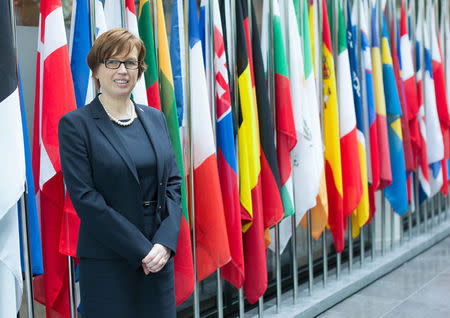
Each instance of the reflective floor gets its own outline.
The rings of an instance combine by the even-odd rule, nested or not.
[[[351,296],[320,315],[317,318],[382,318],[420,318],[425,317],[433,318],[450,318],[450,236],[425,252]]]

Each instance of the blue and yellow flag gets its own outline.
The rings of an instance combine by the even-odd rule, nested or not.
[[[385,97],[387,118],[389,145],[389,150],[391,163],[392,183],[384,189],[385,195],[395,212],[401,215],[407,211],[408,207],[406,176],[404,154],[402,138],[401,118],[402,114],[400,102],[394,75],[393,65],[387,32],[385,16],[383,16],[382,51],[383,79]]]

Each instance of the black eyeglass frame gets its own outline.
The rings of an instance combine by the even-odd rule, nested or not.
[[[123,61],[114,59],[107,59],[102,62],[102,64],[104,64],[106,68],[111,69],[119,69],[122,63],[126,69],[131,70],[138,70],[141,63],[140,61],[127,60]],[[107,62],[116,62],[120,63],[116,66],[118,67],[111,67],[111,65],[108,66]],[[136,63],[135,65],[133,64],[127,64],[127,62],[130,63],[128,62]]]

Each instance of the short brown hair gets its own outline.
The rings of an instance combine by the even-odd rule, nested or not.
[[[90,69],[94,73],[98,66],[104,62],[107,59],[117,54],[123,53],[128,54],[135,48],[137,49],[138,53],[139,68],[138,69],[138,79],[147,68],[147,67],[144,61],[146,50],[144,44],[141,39],[137,37],[125,29],[121,28],[114,28],[100,35],[95,41],[87,57],[87,62]]]

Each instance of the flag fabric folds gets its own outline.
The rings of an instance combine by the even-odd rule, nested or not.
[[[189,72],[190,90],[191,124],[193,149],[194,178],[194,206],[196,237],[195,245],[196,249],[197,279],[201,281],[217,269],[229,262],[230,254],[224,216],[223,204],[216,158],[216,149],[213,138],[210,110],[202,53],[196,4],[194,0],[189,0],[189,41],[190,57],[189,61],[190,69],[195,71]]]
[[[277,133],[278,159],[280,170],[280,178],[284,173],[285,181],[284,186],[282,186],[282,196],[285,219],[280,222],[279,227],[280,234],[279,239],[280,252],[284,251],[291,236],[292,232],[291,218],[285,218],[295,212],[293,192],[293,166],[291,162],[291,156],[293,156],[293,149],[289,150],[288,144],[294,137],[295,143],[297,139],[296,125],[294,119],[294,107],[301,107],[304,87],[303,60],[300,41],[299,30],[295,13],[295,9],[292,1],[283,2],[279,5],[278,0],[274,2],[274,15],[273,24],[269,23],[268,27],[273,27],[274,37],[274,62],[288,77],[279,74],[275,74],[275,98],[277,113]],[[291,96],[296,93],[300,93],[295,101],[297,105],[294,105],[294,100]],[[275,248],[275,240],[271,239],[271,248]],[[272,228],[270,237],[274,237],[275,232]],[[290,9],[287,16],[286,5]],[[300,214],[296,213],[296,214],[300,221]],[[287,93],[281,91],[288,89]],[[278,70],[275,65],[275,72]],[[280,95],[285,96],[280,99]]]
[[[244,281],[244,261],[240,212],[239,194],[236,156],[234,138],[233,123],[229,82],[228,77],[227,61],[224,43],[221,16],[218,0],[213,0],[214,43],[215,99],[216,130],[218,165],[224,208],[231,258],[230,262],[223,267],[221,272],[223,277],[237,288],[242,288]],[[205,39],[211,39],[209,27],[205,26]],[[205,4],[205,12],[209,12],[209,3],[202,1],[202,5]]]
[[[405,169],[407,174],[414,171],[417,166],[410,135],[409,116],[404,83],[402,78],[403,70],[403,65],[401,57],[399,44],[400,42],[399,29],[398,20],[392,16],[390,18],[391,24],[390,35],[391,53],[393,69],[402,113],[401,122],[405,167]]]
[[[347,40],[342,8],[339,3],[338,8],[338,21],[333,25],[338,28],[337,51],[337,76],[336,80],[338,99],[341,160],[343,185],[343,214],[345,227],[347,224],[347,217],[351,215],[358,206],[363,192],[361,176],[361,169],[360,158],[356,155],[359,151],[355,112],[355,106],[353,97],[352,78],[350,68],[349,53],[347,47]]]
[[[336,85],[335,70],[328,17],[326,2],[322,0],[323,16],[323,50],[323,97],[324,101],[323,108],[323,124],[325,152],[325,168],[327,189],[329,213],[328,221],[336,250],[339,254],[344,249],[343,194],[343,190],[341,164],[341,155],[339,139],[339,114]]]
[[[395,212],[401,215],[407,211],[408,207],[408,203],[406,181],[406,176],[404,156],[403,145],[401,120],[402,112],[394,74],[387,31],[385,16],[383,14],[382,47],[383,80],[386,103],[389,143],[389,149],[392,172],[392,183],[384,189],[385,196],[390,203]]]
[[[401,1],[400,37],[400,43],[398,44],[400,49],[400,58],[402,62],[402,69],[401,76],[403,80],[407,107],[409,126],[411,142],[413,147],[415,157],[419,154],[421,145],[420,139],[418,114],[419,112],[419,107],[415,77],[414,68],[412,57],[413,53],[407,27],[406,15],[403,1]]]
[[[301,27],[303,31],[303,48],[304,64],[305,90],[306,97],[300,114],[307,123],[296,125],[297,135],[300,131],[300,137],[298,134],[298,142],[293,152],[294,168],[295,197],[296,209],[301,213],[305,213],[308,208],[313,208],[311,211],[311,233],[314,239],[318,239],[327,224],[328,216],[328,211],[323,149],[322,138],[322,134],[317,96],[315,82],[315,77],[309,24],[308,5],[306,0],[303,0],[303,12],[297,13],[297,20],[299,20],[300,14],[303,15],[303,24]],[[307,218],[304,216],[300,223],[307,230]],[[300,179],[309,181],[308,183],[300,182]],[[297,123],[297,116],[294,112],[295,119]]]
[[[371,46],[373,73],[373,80],[375,100],[376,119],[378,139],[378,148],[380,175],[380,182],[378,188],[383,189],[392,183],[391,163],[390,158],[387,126],[386,111],[385,94],[383,86],[383,79],[380,49],[377,26],[377,15],[376,2],[372,0],[371,31],[371,37],[372,39]]]
[[[66,113],[76,108],[76,104],[69,61],[62,8],[60,0],[41,1],[36,77],[35,109],[33,143],[33,172],[35,179],[35,187],[40,215],[41,234],[43,254],[44,275],[39,276],[34,278],[35,299],[46,306],[47,317],[69,317],[68,269],[66,257],[59,253],[59,242],[64,203],[64,188],[60,162],[57,129],[59,119]],[[58,68],[58,72],[53,71]]]
[[[182,125],[184,114],[184,99],[186,95],[185,86],[183,83],[186,79],[185,42],[184,16],[183,5],[183,1],[178,0],[174,0],[172,10],[172,20],[170,42],[170,54],[175,92],[179,127]]]
[[[430,51],[432,62],[432,68],[435,92],[437,109],[443,138],[444,150],[444,157],[441,163],[442,169],[443,181],[441,191],[446,197],[448,193],[448,180],[447,163],[446,159],[450,158],[450,118],[447,99],[445,77],[440,43],[438,37],[438,32],[436,29],[436,22],[434,5],[428,5],[431,12],[431,19],[429,32],[431,39],[431,44]]]
[[[375,105],[375,97],[372,67],[372,61],[369,37],[369,30],[368,25],[366,22],[366,13],[367,11],[363,2],[360,8],[360,15],[361,19],[360,23],[361,31],[361,48],[362,52],[361,59],[362,69],[365,71],[361,73],[363,97],[363,111],[368,119],[365,129],[365,136],[370,145],[370,151],[367,156],[368,176],[368,181],[369,185],[368,189],[369,195],[369,203],[370,207],[368,224],[372,220],[376,210],[375,199],[375,192],[378,188],[380,183],[380,161],[378,141],[377,120]]]
[[[31,157],[31,152],[29,142],[28,131],[25,112],[25,105],[23,99],[22,83],[20,73],[20,65],[19,68],[19,86],[21,110],[22,129],[23,133],[24,147],[26,171],[27,191],[27,201],[29,236],[29,246],[33,275],[39,275],[43,274],[43,270],[42,249],[40,232],[38,215],[36,203],[36,199],[32,166]],[[21,255],[22,272],[24,272],[24,263],[22,245],[22,228],[19,226],[19,233],[21,240]],[[21,220],[20,205],[19,206],[19,224],[21,224]]]
[[[421,52],[424,52],[424,45],[422,28],[423,24],[421,14],[419,16],[416,28],[416,48],[415,46],[416,66],[417,69],[415,78],[417,86],[417,93],[419,109],[418,114],[420,146],[418,177],[419,185],[419,202],[421,202],[429,197],[431,193],[428,160],[427,131],[425,115],[424,94],[423,87],[424,89],[424,78],[423,65],[424,63]],[[419,3],[419,12],[423,10],[421,2]]]
[[[442,133],[437,110],[435,88],[432,68],[431,47],[431,41],[427,22],[422,19],[422,16],[417,23],[417,39],[423,37],[424,47],[424,71],[423,87],[426,127],[426,135],[427,153],[429,169],[430,189],[430,197],[435,195],[440,189],[443,183],[442,176],[442,170],[441,163],[444,158],[444,146]],[[426,31],[423,33],[421,28]]]
[[[368,118],[364,118],[364,114],[362,106],[361,85],[360,77],[358,67],[358,59],[356,54],[357,50],[356,46],[357,34],[357,25],[355,24],[358,17],[357,4],[356,0],[353,5],[353,10],[351,11],[349,2],[347,8],[347,32],[348,50],[351,72],[352,79],[353,97],[355,109],[356,123],[357,128],[358,150],[361,175],[361,180],[362,192],[361,199],[356,210],[352,215],[352,233],[354,237],[358,236],[360,229],[367,221],[369,217],[369,201],[368,192],[366,148],[367,147],[364,123],[365,119],[368,123]]]
[[[263,60],[268,80],[268,61],[269,51],[268,38],[272,32],[273,36],[273,51],[274,83],[275,89],[274,96],[269,97],[275,99],[271,102],[275,105],[276,123],[276,146],[280,178],[281,194],[285,217],[290,215],[294,212],[293,199],[292,170],[290,154],[297,142],[293,112],[292,107],[291,91],[288,66],[286,60],[286,56],[282,34],[280,16],[280,9],[278,4],[278,0],[273,0],[273,21],[269,14],[269,1],[265,0],[263,3],[262,34],[261,48],[263,55]],[[294,29],[298,31],[298,27]]]
[[[140,0],[138,20],[139,35],[145,46],[146,50],[145,61],[147,68],[144,74],[147,98],[149,106],[159,109],[161,109],[158,80],[158,73],[156,61],[154,39],[151,13],[149,0]]]
[[[241,205],[241,217],[245,223],[243,227],[244,232],[243,239],[245,270],[244,292],[248,301],[253,304],[263,295],[267,287],[266,247],[264,234],[265,228],[261,182],[260,144],[258,126],[258,113],[252,75],[253,68],[251,50],[248,31],[249,25],[246,3],[241,0],[236,2],[236,59],[237,81],[239,92],[238,127],[240,199]],[[267,95],[261,96],[267,100]],[[283,214],[280,197],[279,196],[281,209]],[[259,32],[253,32],[253,36]]]
[[[0,317],[16,317],[22,302],[23,282],[20,263],[19,230],[17,202],[25,190],[26,172],[24,146],[24,139],[22,131],[22,120],[21,116],[16,52],[14,46],[14,35],[12,26],[10,2],[5,1],[0,4],[0,25],[3,31],[0,41],[2,49],[0,55],[0,66],[4,77],[3,84],[0,89],[0,113],[3,123],[0,128],[0,136],[2,163],[0,167],[0,173],[2,177],[0,181],[0,289]]]
[[[179,130],[178,124],[176,104],[168,44],[166,33],[166,27],[162,2],[159,0],[157,2],[158,29],[159,71],[160,89],[161,107],[167,122],[170,137],[176,160],[180,175],[183,179],[181,188],[182,200],[182,213],[179,237],[177,247],[177,252],[174,258],[175,284],[176,305],[180,304],[189,297],[193,290],[195,281],[191,246],[191,242],[185,178]]]

